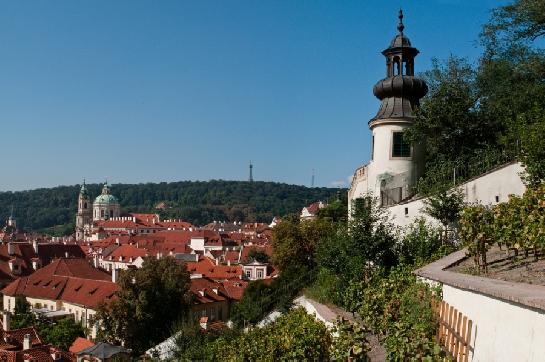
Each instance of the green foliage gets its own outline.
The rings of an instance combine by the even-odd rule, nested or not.
[[[66,317],[50,324],[41,322],[39,325],[39,333],[42,339],[45,343],[52,344],[65,351],[67,351],[76,338],[85,336],[85,330],[82,325],[76,322],[73,317]]]
[[[513,3],[493,9],[491,20],[483,27],[481,39],[486,47],[489,51],[499,47],[503,49],[506,44],[516,44],[530,42],[540,37],[545,36],[545,4],[540,0],[515,0]]]
[[[448,240],[448,225],[458,221],[459,214],[464,204],[463,197],[460,189],[456,189],[452,191],[442,190],[440,192],[430,195],[424,202],[425,206],[423,210],[426,214],[439,221],[443,226],[443,244],[446,244]]]
[[[170,258],[159,259],[147,257],[144,261],[142,268],[136,269],[130,269],[122,272],[118,283],[121,289],[117,294],[117,298],[108,305],[100,305],[97,314],[97,319],[101,321],[101,328],[99,332],[99,338],[114,343],[125,343],[124,345],[138,355],[149,348],[169,337],[170,328],[173,323],[186,317],[190,305],[191,295],[189,291],[190,284],[189,275],[184,265],[179,264]]]
[[[281,311],[287,311],[292,305],[292,301],[300,291],[314,281],[315,275],[315,271],[307,267],[294,264],[288,267],[276,278],[269,284],[262,281],[256,281],[250,282],[245,291],[243,297],[233,308],[231,319],[236,326],[242,327],[249,324],[252,325],[260,321],[268,313],[275,309]]]
[[[336,195],[339,189],[327,188],[309,188],[301,186],[269,182],[251,182],[214,180],[206,182],[188,181],[167,183],[125,184],[114,184],[111,191],[119,198],[123,212],[159,212],[164,218],[180,218],[201,226],[214,220],[221,220],[257,222],[269,222],[275,216],[279,216],[300,211],[303,205],[316,200],[326,200]],[[44,230],[56,234],[71,233],[74,229],[75,216],[79,191],[79,185],[15,192],[0,192],[0,220],[7,220],[13,204],[14,214],[20,227],[26,230]],[[87,184],[90,194],[96,196],[100,194],[100,184]],[[165,210],[156,210],[154,206],[163,201],[168,205]]]
[[[398,251],[401,261],[406,264],[411,265],[420,266],[438,259],[454,251],[454,246],[443,243],[442,233],[440,229],[426,224],[425,219],[419,219],[409,226],[403,235],[399,244]]]
[[[334,222],[341,222],[346,223],[348,214],[348,199],[347,195],[343,195],[345,196],[340,199],[336,199],[329,203],[326,207],[321,209],[317,211],[317,217],[327,219]]]
[[[526,171],[526,183],[532,187],[538,186],[545,181],[545,148],[543,140],[543,135],[545,135],[545,123],[544,108],[535,107],[527,112],[519,116],[520,124],[525,125],[520,129],[521,151],[520,160],[525,167]]]
[[[72,343],[76,338],[85,336],[85,330],[82,325],[76,322],[71,315],[55,321],[43,318],[38,318],[35,314],[30,311],[30,305],[23,296],[17,296],[15,302],[15,307],[14,314],[11,319],[10,328],[16,329],[34,326],[38,332],[43,342],[47,344],[51,344],[63,350],[68,350]]]
[[[369,341],[367,340],[368,330],[360,324],[340,318],[335,324],[333,341],[331,348],[331,357],[338,361],[342,361],[365,362],[370,361],[368,354],[369,350]]]
[[[476,204],[467,206],[461,211],[459,236],[462,243],[467,248],[470,255],[474,258],[475,264],[485,272],[487,271],[487,266],[486,253],[494,240],[493,235],[493,214],[491,209],[485,206]]]
[[[263,263],[269,263],[269,255],[264,252],[260,250],[254,249],[252,249],[248,254],[246,262],[250,263],[248,262],[257,261]]]
[[[429,86],[429,93],[423,100],[420,107],[417,111],[415,123],[407,130],[406,136],[410,141],[418,143],[425,143],[427,163],[437,163],[458,160],[460,156],[471,155],[477,149],[481,148],[494,134],[497,128],[492,122],[482,122],[475,107],[478,97],[474,84],[475,80],[475,72],[466,60],[452,56],[443,62],[433,59],[432,69],[425,72],[423,76]]]
[[[300,222],[292,220],[284,220],[273,229],[273,237],[272,241],[273,253],[273,264],[283,270],[293,265],[304,266],[311,268],[315,267],[315,250],[320,239],[326,237],[334,232],[334,224],[330,221],[325,219],[317,218],[317,219]]]
[[[370,328],[383,339],[388,355],[388,360],[397,361],[416,360],[438,360],[444,355],[435,339],[437,323],[432,304],[434,294],[427,285],[417,281],[411,269],[405,266],[401,266],[393,269],[386,275],[379,271],[374,272],[362,281],[354,282],[346,295],[347,303],[356,308],[359,314]]]
[[[247,333],[242,333],[237,338],[231,339],[222,337],[205,347],[211,350],[206,360],[215,361],[305,361],[324,361],[329,359],[329,350],[332,342],[330,334],[324,324],[316,320],[314,316],[308,315],[304,309],[298,308],[288,312],[266,327],[250,329]]]
[[[173,360],[180,361],[202,361],[213,360],[214,354],[212,349],[204,347],[211,344],[220,337],[227,339],[233,339],[238,337],[241,331],[237,330],[233,330],[229,329],[220,331],[214,330],[203,330],[198,323],[182,323],[182,325],[174,329],[175,345]]]

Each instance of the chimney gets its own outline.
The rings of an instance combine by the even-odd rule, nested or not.
[[[4,311],[3,314],[3,329],[4,331],[8,331],[10,330],[11,316],[10,312],[8,311]]]
[[[120,245],[120,239],[118,238],[116,238],[115,243],[116,245]]]
[[[8,255],[10,255],[10,256],[15,254],[15,245],[10,241],[8,241],[7,247],[8,251]]]
[[[113,283],[117,283],[119,278],[119,269],[115,268],[113,269],[112,270],[112,281]]]
[[[208,326],[208,317],[201,317],[200,320],[200,324],[201,328],[206,330]]]
[[[24,335],[23,346],[23,350],[27,350],[31,348],[31,338],[30,334],[26,334]]]
[[[216,258],[215,261],[215,265],[218,266],[219,264],[219,259]]]
[[[38,254],[38,242],[39,241],[35,240],[33,242],[33,248],[35,253]]]
[[[227,265],[230,266],[231,266],[231,260],[227,260]]]

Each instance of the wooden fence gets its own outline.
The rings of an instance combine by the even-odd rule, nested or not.
[[[439,325],[437,338],[440,344],[448,354],[452,357],[453,361],[460,362],[467,362],[469,359],[469,354],[474,350],[471,346],[471,341],[472,321],[457,310],[444,301],[434,302],[438,318]]]

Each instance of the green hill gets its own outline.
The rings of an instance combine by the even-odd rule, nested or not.
[[[328,200],[336,196],[339,190],[331,188],[310,188],[302,186],[270,182],[250,182],[213,180],[205,182],[188,181],[165,183],[127,184],[116,184],[111,186],[111,191],[120,201],[123,212],[157,212],[166,218],[181,218],[200,226],[214,220],[261,222],[269,222],[275,216],[298,212],[304,205],[319,200]],[[28,231],[44,231],[55,235],[73,232],[79,185],[14,192],[0,192],[0,220],[7,220],[13,204],[15,217],[20,227]],[[101,185],[89,183],[88,188],[93,198],[100,193]],[[168,207],[163,210],[155,210],[156,205],[164,201]],[[347,190],[341,190],[343,198]]]

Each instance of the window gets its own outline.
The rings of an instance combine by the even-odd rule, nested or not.
[[[251,270],[247,269],[249,270],[246,270],[246,276],[247,278],[251,278]]]
[[[104,218],[104,210],[101,210],[100,212],[101,218]]]
[[[83,208],[86,209],[87,209],[87,204],[85,201]]]
[[[373,134],[372,139],[372,145],[371,160],[375,159],[374,158],[374,147],[375,141],[375,137]]]
[[[114,209],[110,209],[110,216],[109,214],[110,218],[113,218],[114,213],[113,210]]]
[[[257,270],[257,279],[263,279],[263,270]]]
[[[393,132],[392,153],[392,157],[410,157],[411,153],[410,144],[403,139],[403,132]]]

